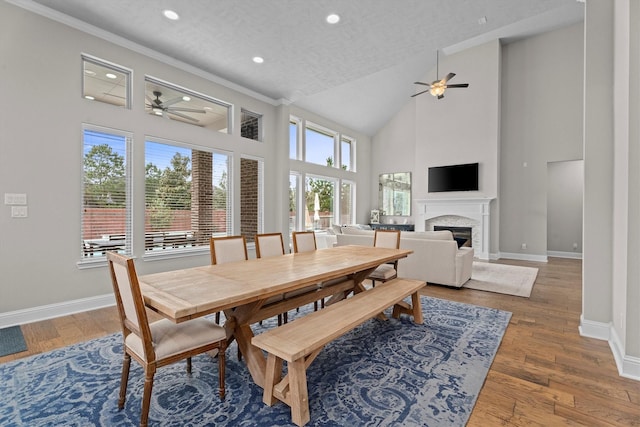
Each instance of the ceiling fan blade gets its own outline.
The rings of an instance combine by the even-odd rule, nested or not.
[[[199,121],[199,120],[178,112],[170,110],[165,111],[169,114],[174,115],[193,122],[198,123]]]
[[[468,83],[464,83],[462,84],[458,84],[446,85],[447,88],[464,88],[469,87],[469,85]]]
[[[430,89],[429,89],[422,91],[415,94],[411,95],[411,97],[415,97],[422,94],[426,92],[429,92]]]
[[[440,81],[445,84],[446,84],[447,81],[453,78],[456,74],[454,73],[450,73]]]
[[[168,107],[169,106],[179,102],[183,100],[182,96],[180,96],[164,102],[162,102],[162,106],[164,107]]]
[[[414,82],[414,84],[424,85],[427,86],[431,86],[431,84],[430,83],[416,82],[418,81]]]
[[[180,107],[170,107],[166,109],[169,111],[179,111],[184,112],[201,113],[203,114],[207,112],[203,109],[186,108]]]

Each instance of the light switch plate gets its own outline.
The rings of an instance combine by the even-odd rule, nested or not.
[[[27,203],[27,195],[23,193],[5,193],[4,195],[5,205],[26,205]]]

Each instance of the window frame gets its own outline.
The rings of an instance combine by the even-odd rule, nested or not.
[[[149,75],[144,75],[145,94],[148,98],[147,89],[147,84],[156,85],[174,91],[179,92],[187,96],[194,97],[206,102],[226,109],[226,128],[220,129],[215,131],[225,134],[233,134],[233,113],[234,105],[230,103],[196,91]],[[199,126],[192,122],[175,120],[182,123]],[[205,125],[203,128],[208,129]]]
[[[263,119],[263,114],[257,113],[241,107],[240,120],[240,131],[241,137],[252,141],[260,142],[264,142]],[[257,120],[258,132],[257,139],[249,138],[242,135],[243,121],[242,117],[245,115],[251,117]]]
[[[153,143],[176,147],[183,149],[193,150],[212,153],[212,174],[215,163],[214,157],[217,155],[226,156],[227,187],[225,233],[215,233],[215,235],[233,235],[234,231],[234,221],[233,217],[234,213],[233,168],[234,157],[233,153],[223,150],[175,140],[148,135],[144,138],[145,144],[144,167],[146,175],[146,168],[148,163],[147,150],[147,143]],[[146,243],[143,247],[142,258],[146,261],[189,256],[197,254],[207,253],[210,249],[208,243],[201,243],[203,244],[180,247],[165,248],[161,251],[146,250]],[[145,214],[145,238],[147,225],[146,216],[147,203],[146,198],[147,189],[145,176],[144,188],[145,198],[144,204]],[[193,183],[193,157],[191,152],[190,158],[191,166],[190,178]],[[192,211],[193,206],[189,207]]]
[[[81,89],[81,95],[83,99],[99,102],[114,106],[120,108],[131,110],[133,105],[132,98],[132,88],[133,70],[88,54],[81,53],[82,76]],[[89,98],[86,94],[86,84],[85,79],[87,78],[87,74],[85,70],[85,62],[114,71],[114,72],[123,74],[126,78],[125,87],[125,105],[121,106],[113,103],[107,102],[94,98]]]
[[[80,193],[81,193],[80,204],[81,208],[80,213],[81,217],[80,226],[80,259],[77,263],[78,268],[88,268],[104,266],[107,262],[106,255],[100,254],[96,256],[94,252],[88,252],[85,241],[93,239],[85,239],[84,231],[85,221],[85,166],[86,155],[84,154],[86,148],[85,135],[87,131],[123,137],[125,145],[124,149],[125,157],[124,161],[125,165],[124,169],[125,175],[125,226],[124,235],[125,245],[124,254],[131,257],[133,253],[133,241],[132,226],[133,210],[132,206],[133,174],[132,156],[133,152],[133,132],[85,123],[81,125],[82,145],[81,158],[82,176]]]

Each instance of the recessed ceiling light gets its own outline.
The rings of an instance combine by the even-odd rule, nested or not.
[[[326,21],[330,24],[335,24],[339,22],[340,20],[340,16],[336,14],[331,14],[326,17]]]
[[[263,58],[259,56],[255,56],[254,58],[253,56],[253,62],[258,64],[262,64],[264,62],[264,58]]]
[[[191,100],[192,99],[188,96],[183,96],[182,99],[183,101],[187,102]]]
[[[167,19],[172,20],[177,20],[179,19],[179,15],[175,11],[167,9],[163,11],[163,14]]]
[[[85,69],[85,74],[92,76],[95,76],[96,74],[95,72],[91,70]]]
[[[90,95],[86,95],[85,98],[85,99],[90,100],[95,100],[95,98],[94,97]]]
[[[106,76],[107,78],[111,79],[115,79],[118,77],[115,74],[111,73],[107,73]]]

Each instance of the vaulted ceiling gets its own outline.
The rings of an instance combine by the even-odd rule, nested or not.
[[[7,0],[11,2],[70,23],[88,24],[217,76],[234,88],[259,97],[273,104],[291,103],[371,136],[402,107],[416,90],[412,82],[421,79],[434,66],[437,48],[445,55],[495,39],[508,41],[578,22],[583,19],[584,5],[576,0],[316,0],[185,0]],[[177,21],[169,21],[161,12],[170,8],[181,16]],[[340,22],[329,25],[324,18],[331,13],[339,14]],[[251,59],[256,56],[264,57],[264,63],[256,64]]]

